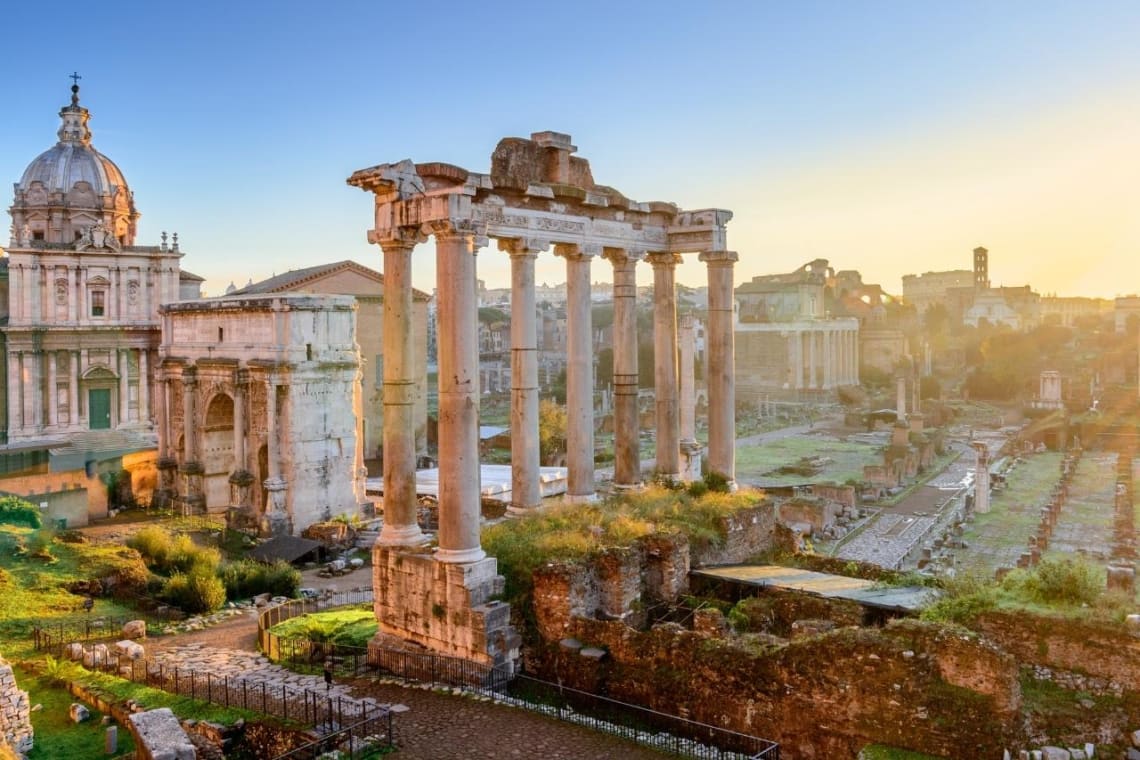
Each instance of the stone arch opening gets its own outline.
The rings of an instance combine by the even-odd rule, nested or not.
[[[204,469],[204,486],[207,512],[225,511],[230,505],[231,495],[229,476],[238,467],[234,461],[234,405],[232,397],[224,393],[218,393],[207,404],[204,418],[201,461]]]

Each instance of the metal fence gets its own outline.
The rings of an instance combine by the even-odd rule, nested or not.
[[[81,642],[122,640],[122,627],[129,621],[136,618],[109,618],[101,616],[99,617],[44,626],[38,625],[33,627],[32,636],[34,649],[59,657],[68,644]]]
[[[346,756],[351,760],[358,757],[371,757],[380,747],[391,747],[391,714],[376,718],[368,718],[335,731],[323,735],[318,739],[277,756],[272,760],[316,760],[335,750],[339,752],[342,758]]]

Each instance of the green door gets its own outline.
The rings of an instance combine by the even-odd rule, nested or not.
[[[90,389],[88,398],[89,420],[89,426],[91,430],[111,429],[111,402],[109,389]]]

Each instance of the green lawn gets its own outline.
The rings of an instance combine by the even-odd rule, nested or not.
[[[364,648],[378,630],[378,625],[371,605],[360,605],[349,608],[308,614],[289,619],[270,628],[271,632],[284,638],[301,638]]]
[[[806,482],[833,482],[842,483],[852,480],[863,481],[863,466],[882,463],[882,448],[871,443],[847,442],[821,436],[799,436],[780,439],[757,445],[741,446],[736,449],[736,475],[739,480],[762,487],[796,485]],[[806,457],[822,457],[830,460],[816,476],[789,474],[768,474],[782,467],[794,465]]]
[[[1040,509],[1044,506],[1052,488],[1059,481],[1062,453],[1046,452],[1027,457],[1008,474],[1006,489],[992,492],[990,513],[976,514],[962,535],[970,548],[958,552],[957,557],[962,567],[990,573],[1002,566],[1015,566],[1019,555],[1027,549],[1029,536],[1033,534],[1040,519]]]
[[[91,613],[86,613],[83,608],[84,597],[67,591],[66,585],[75,581],[101,578],[124,568],[145,577],[146,569],[134,551],[118,544],[65,543],[57,539],[50,544],[51,560],[33,557],[19,549],[32,539],[33,529],[3,525],[0,529],[0,647],[8,658],[17,660],[31,653],[31,631],[35,624],[48,625],[71,622],[82,623],[85,619],[97,620],[103,617],[128,617],[137,616],[129,608],[109,598],[98,598]]]
[[[28,755],[29,760],[55,760],[59,758],[76,758],[105,757],[104,746],[106,727],[101,725],[101,714],[92,709],[90,719],[80,724],[73,724],[69,718],[69,705],[76,701],[64,687],[50,685],[44,677],[34,677],[25,671],[17,671],[17,680],[20,688],[28,691],[31,706],[42,705],[41,709],[30,713],[35,734],[33,750]],[[134,751],[132,735],[125,726],[119,726],[117,757]]]

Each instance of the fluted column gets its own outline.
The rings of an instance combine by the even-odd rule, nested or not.
[[[606,249],[604,254],[613,266],[613,332],[614,445],[615,463],[613,484],[616,489],[632,489],[642,487],[639,439],[639,412],[638,403],[639,377],[636,302],[636,263],[644,257],[644,252],[621,249]]]
[[[708,470],[724,477],[730,489],[735,489],[735,352],[734,333],[735,327],[733,267],[739,256],[733,251],[709,251],[701,254],[699,259],[707,264],[709,295],[707,341],[708,370],[706,374],[709,401],[708,410],[709,435],[708,448]]]
[[[164,369],[160,365],[156,371],[156,423],[159,445],[158,454],[160,461],[170,457],[170,438],[171,432],[169,422],[170,417],[169,410],[169,383]]]
[[[663,478],[676,481],[680,478],[680,460],[677,385],[677,329],[675,283],[675,268],[682,258],[676,253],[651,253],[648,258],[653,267],[654,281],[654,342],[656,421],[656,472]]]
[[[479,532],[481,487],[478,436],[478,413],[479,409],[476,250],[476,231],[467,223],[435,223],[432,230],[436,239],[437,265],[439,396],[439,447],[440,469],[448,475],[439,480],[439,548],[435,555],[439,561],[451,563],[475,562],[487,556],[481,547]]]
[[[48,423],[49,427],[54,428],[58,425],[57,362],[57,356],[55,351],[46,351],[45,356],[47,365]]]
[[[593,362],[590,263],[597,251],[570,244],[557,244],[555,252],[566,259],[567,265],[567,449],[568,481],[567,500],[573,502],[586,502],[596,500],[594,475]]]
[[[197,443],[196,439],[198,427],[197,423],[195,398],[197,385],[196,368],[192,367],[185,367],[182,372],[183,404],[184,464],[197,461]],[[274,465],[274,445],[271,437],[270,448],[270,467],[271,473]],[[272,400],[268,404],[272,406]]]
[[[384,493],[383,498],[384,524],[377,542],[384,545],[407,545],[423,543],[425,538],[417,522],[415,423],[416,378],[413,333],[411,255],[419,236],[418,229],[402,229],[399,237],[382,241],[384,285],[382,350],[383,354],[383,428],[382,432]]]
[[[540,457],[538,365],[535,285],[535,262],[539,251],[548,247],[548,241],[520,239],[501,239],[498,244],[500,249],[509,253],[511,264],[511,410],[510,414],[512,482],[510,513],[520,514],[540,506],[541,492],[539,477]]]
[[[695,324],[691,314],[687,314],[681,318],[679,332],[679,421],[680,436],[682,444],[696,442],[695,407],[696,396],[695,389]]]

